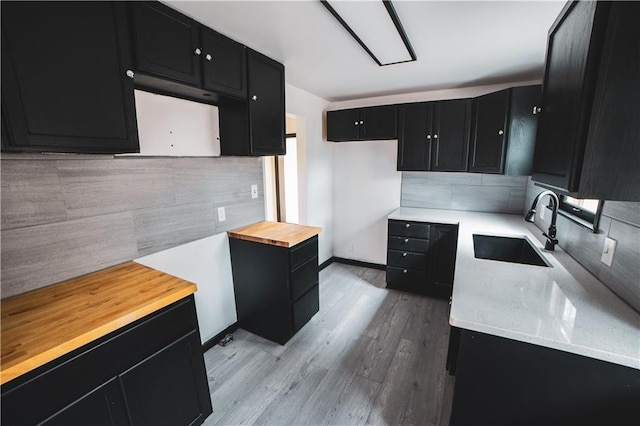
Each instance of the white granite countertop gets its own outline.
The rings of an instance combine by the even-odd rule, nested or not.
[[[413,208],[402,207],[391,213],[388,219],[407,220],[459,225],[458,245],[450,321],[453,326],[543,346],[640,369],[640,316],[558,246],[554,252],[544,251],[542,231],[519,215]],[[532,242],[551,267],[544,267],[474,258],[473,234],[513,236],[524,236]]]

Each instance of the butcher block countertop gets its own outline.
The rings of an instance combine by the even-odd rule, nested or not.
[[[198,287],[194,284],[134,262],[119,265],[6,299],[1,301],[1,385],[76,349],[194,293]]]
[[[279,222],[264,221],[236,229],[228,232],[229,237],[261,243],[289,248],[319,234],[322,228]]]

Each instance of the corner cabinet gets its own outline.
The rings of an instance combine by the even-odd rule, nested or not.
[[[80,2],[2,2],[2,115],[7,127],[2,147],[4,151],[64,152],[93,153],[125,153],[139,151],[132,79],[128,77],[127,71],[132,69],[126,4],[117,2]]]
[[[640,201],[640,122],[637,115],[640,110],[640,28],[637,24],[640,19],[640,2],[580,2],[576,1],[567,4],[550,30],[542,99],[542,106],[536,143],[533,179],[558,191],[580,198],[596,198],[609,200]]]
[[[186,425],[202,424],[212,409],[193,296],[193,294],[141,319],[2,385],[2,425],[40,424],[55,425],[97,424],[114,425],[155,425],[159,424]]]
[[[387,106],[381,106],[331,111],[327,111],[327,140],[335,142],[373,140],[389,140],[397,138],[396,125],[396,105],[389,105]]]
[[[285,134],[285,90],[284,69],[283,65],[251,49],[247,49],[248,97],[246,101],[229,100],[221,103],[219,112],[220,116],[220,128],[221,150],[222,155],[286,155]]]
[[[388,220],[387,260],[386,279],[388,288],[408,291],[447,298],[452,294],[457,246],[458,226],[454,225],[395,220]]]
[[[469,125],[471,114],[471,100],[467,99],[441,101],[398,105],[398,170],[409,171],[467,171],[467,166],[469,139]]]

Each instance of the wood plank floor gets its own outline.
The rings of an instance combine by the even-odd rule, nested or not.
[[[384,271],[334,263],[320,272],[320,312],[283,347],[240,329],[234,335],[234,341],[225,347],[216,346],[204,353],[214,413],[205,421],[205,425],[263,424],[286,425],[448,425],[450,415],[454,380],[445,370],[445,365],[449,333],[447,301],[386,289]]]

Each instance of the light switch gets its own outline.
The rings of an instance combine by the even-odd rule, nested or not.
[[[252,186],[251,184],[251,198],[254,199],[258,198],[258,188],[257,184],[253,184]]]
[[[218,218],[219,222],[222,222],[226,220],[225,207],[219,207],[218,210]]]
[[[605,242],[602,254],[601,261],[603,263],[610,267],[611,267],[617,243],[617,241],[608,237],[605,240]]]

